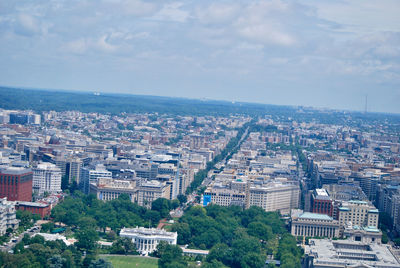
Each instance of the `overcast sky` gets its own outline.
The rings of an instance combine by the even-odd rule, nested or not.
[[[299,105],[357,110],[364,110],[366,94],[368,97],[368,111],[400,113],[400,0],[369,0],[239,1],[172,1],[106,0],[86,1],[34,0],[30,1],[0,0],[0,85],[39,88],[113,92],[254,102],[274,104]]]

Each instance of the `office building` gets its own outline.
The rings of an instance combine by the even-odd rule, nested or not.
[[[311,200],[312,212],[315,213],[321,214],[325,214],[331,217],[333,216],[333,202],[332,200],[325,189],[315,189],[311,195]]]
[[[279,211],[281,214],[286,215],[290,213],[291,209],[298,208],[299,204],[299,198],[300,190],[299,185],[292,183],[287,183],[276,181],[261,185],[254,184],[249,187],[249,206],[255,206],[262,207],[266,211]]]
[[[99,200],[108,201],[118,198],[121,194],[125,194],[129,195],[131,202],[137,202],[137,197],[136,180],[120,180],[109,178],[98,178],[98,181],[90,184],[90,192],[96,195]]]
[[[377,228],[378,227],[379,211],[372,205],[365,201],[356,201],[352,200],[354,201],[343,202],[339,210],[339,222],[341,226],[346,226],[350,224],[352,225],[356,225],[361,227],[370,226]]]
[[[223,185],[222,183],[215,183],[212,187],[208,187],[205,191],[203,195],[203,203],[202,201],[203,206],[207,206],[209,203],[216,204],[222,206],[227,206],[236,205],[245,208],[247,203],[246,193],[245,191],[241,191],[237,189],[232,189],[231,184],[227,185]]]
[[[32,180],[33,174],[31,170],[26,168],[18,167],[8,167],[0,170],[0,198],[7,197],[8,200],[13,201],[19,200],[20,201],[32,201]]]
[[[170,196],[171,186],[165,182],[162,182],[154,180],[149,181],[143,180],[145,181],[140,181],[137,187],[137,201],[140,206],[142,206],[151,207],[151,203],[155,200],[159,198],[164,198],[169,199]]]
[[[70,183],[76,182],[78,186],[79,184],[80,186],[81,170],[83,166],[83,161],[80,159],[78,158],[68,159],[66,166],[66,175],[68,176],[69,182]]]
[[[52,194],[61,192],[61,170],[56,165],[49,163],[41,163],[35,168],[33,168],[33,191],[36,192],[40,197],[46,192]]]
[[[164,241],[172,245],[176,245],[177,241],[177,232],[168,232],[161,229],[149,228],[139,227],[134,228],[123,228],[120,232],[120,237],[126,237],[132,240],[135,246],[137,251],[141,254],[146,256],[150,253],[154,252],[156,249],[158,244],[162,241]]]
[[[82,168],[80,183],[80,187],[82,191],[86,194],[89,194],[89,190],[91,182],[92,183],[97,183],[98,178],[111,178],[112,176],[112,172],[107,170],[104,166],[104,165],[99,164],[101,165],[95,165],[97,166],[93,169],[88,168],[90,167],[86,167]]]

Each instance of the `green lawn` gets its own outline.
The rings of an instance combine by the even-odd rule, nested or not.
[[[158,259],[144,257],[136,256],[116,256],[104,255],[100,257],[109,260],[115,268],[129,268],[133,267],[146,268],[157,268],[158,266]]]

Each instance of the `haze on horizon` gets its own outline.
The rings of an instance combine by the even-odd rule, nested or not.
[[[236,101],[289,105],[298,105],[355,110],[364,110],[365,95],[368,95],[368,111],[400,113],[400,2],[395,0],[334,0],[285,1],[281,0],[263,1],[142,1],[138,0],[66,1],[25,0],[19,1],[0,1],[0,84],[5,86],[94,91]]]

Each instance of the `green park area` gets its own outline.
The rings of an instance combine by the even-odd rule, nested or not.
[[[101,257],[112,263],[113,267],[118,268],[128,268],[132,267],[145,268],[157,268],[158,266],[158,259],[154,258],[135,256],[114,256],[104,255]]]

